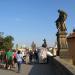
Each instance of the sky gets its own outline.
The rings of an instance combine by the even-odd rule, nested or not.
[[[73,28],[75,28],[75,0],[0,0],[0,32],[4,32],[4,36],[11,35],[14,37],[14,44],[20,44],[28,46],[30,46],[33,40],[35,42],[37,46],[41,46],[43,42],[44,37],[47,41],[48,46],[54,46],[54,45],[56,41],[56,36],[57,30],[55,22],[58,17],[59,13],[58,15],[58,9],[64,10],[68,15],[66,22],[67,31],[68,35],[71,31],[72,33]]]

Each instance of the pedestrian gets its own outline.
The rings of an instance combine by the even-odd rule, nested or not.
[[[26,52],[26,64],[29,64],[29,49],[27,49]]]
[[[18,51],[16,56],[18,68],[18,73],[22,72],[21,71],[21,66],[23,57],[21,53],[21,51]]]
[[[32,63],[32,50],[30,50],[29,55],[29,62]]]
[[[14,50],[13,55],[13,66],[15,69],[17,61],[16,56],[17,55],[16,50]]]
[[[8,48],[8,52],[6,52],[6,56],[7,64],[6,62],[7,66],[7,69],[11,69],[12,65],[13,57],[13,53],[10,48],[9,50]]]
[[[5,51],[3,49],[0,53],[0,67],[5,68],[5,62],[6,64],[5,57]]]
[[[35,58],[35,62],[38,63],[38,58],[39,60],[38,55],[38,50],[35,50],[34,52]]]

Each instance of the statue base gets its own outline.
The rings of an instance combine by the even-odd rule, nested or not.
[[[59,56],[61,58],[70,59],[70,55],[68,49],[67,48],[65,49],[60,49]]]
[[[58,49],[57,52],[57,56],[61,57],[62,58],[69,58],[68,46],[67,42],[67,38],[66,37],[67,33],[64,31],[60,31],[62,32],[57,32],[56,37],[57,35],[57,45]]]

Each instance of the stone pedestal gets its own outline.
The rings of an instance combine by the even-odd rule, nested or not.
[[[67,41],[68,41],[69,53],[71,57],[73,63],[75,66],[75,30],[73,33],[68,36]]]
[[[68,48],[67,39],[66,36],[68,34],[64,31],[60,31],[62,32],[57,32],[56,37],[57,35],[57,48],[58,48],[57,52],[57,56],[59,56],[63,58],[67,58],[69,56],[68,53]]]

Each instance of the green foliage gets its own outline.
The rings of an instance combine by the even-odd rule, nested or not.
[[[5,49],[6,50],[10,48],[11,49],[12,48],[14,44],[13,45],[14,38],[13,37],[9,35],[9,36],[4,37],[3,40],[3,44],[1,45],[0,46],[1,49]]]
[[[7,50],[8,49],[13,47],[13,42],[11,42],[15,39],[11,36],[6,36],[4,39],[4,46]]]

